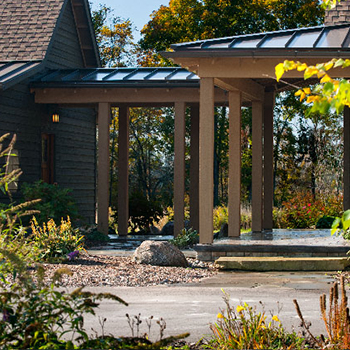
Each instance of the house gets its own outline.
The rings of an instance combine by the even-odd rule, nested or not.
[[[49,183],[57,183],[63,187],[70,188],[79,208],[80,214],[87,223],[95,223],[96,181],[96,112],[90,108],[70,109],[46,104],[40,105],[35,103],[29,84],[32,79],[45,73],[49,69],[57,69],[99,67],[100,62],[87,0],[7,0],[0,3],[0,134],[9,133],[18,135],[15,150],[17,157],[12,159],[23,171],[18,187],[24,182],[33,182],[41,179]],[[54,123],[51,116],[55,113],[59,113],[59,122]]]

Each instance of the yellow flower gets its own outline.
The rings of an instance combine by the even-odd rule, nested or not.
[[[280,322],[280,321],[277,315],[274,315],[272,318],[273,321]]]
[[[239,313],[243,311],[244,309],[245,311],[245,307],[244,307],[240,305],[238,305],[236,309],[237,312]]]
[[[224,318],[224,315],[222,313],[218,313],[217,316],[218,319],[220,319]]]

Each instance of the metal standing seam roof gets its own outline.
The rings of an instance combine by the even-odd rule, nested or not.
[[[108,68],[86,69],[65,69],[51,70],[33,80],[31,86],[34,87],[105,87],[131,87],[135,88],[150,87],[195,87],[199,86],[199,77],[183,68],[171,67],[153,67],[151,68]]]
[[[14,61],[10,62],[0,62],[0,89],[5,89],[13,84],[19,80],[25,79],[25,78],[29,77],[34,74],[40,69],[41,61]]]
[[[323,26],[293,29],[262,33],[242,35],[184,43],[170,45],[174,52],[163,53],[166,57],[176,57],[176,53],[182,55],[185,51],[192,55],[203,52],[208,53],[218,52],[219,55],[228,52],[233,55],[243,56],[254,51],[255,55],[271,56],[280,54],[285,55],[287,51],[293,51],[296,53],[299,51],[308,52],[308,56],[318,56],[322,51],[322,56],[327,51],[334,56],[334,51],[348,52],[350,56],[350,24],[341,24],[343,25]]]

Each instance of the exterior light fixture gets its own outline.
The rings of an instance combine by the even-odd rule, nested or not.
[[[59,114],[56,112],[55,111],[52,115],[52,122],[55,123],[59,123]]]

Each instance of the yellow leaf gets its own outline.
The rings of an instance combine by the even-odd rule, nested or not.
[[[327,71],[333,67],[334,63],[335,62],[329,61],[331,62],[327,62],[324,66],[325,70]]]
[[[308,86],[307,88],[304,88],[303,90],[305,94],[311,94],[311,90]]]
[[[218,313],[217,316],[218,320],[219,319],[225,318],[224,317],[222,313]]]
[[[325,74],[321,80],[320,81],[321,83],[325,83],[331,80],[331,79],[328,74]]]
[[[281,80],[280,79],[283,75],[285,71],[284,69],[284,65],[285,64],[282,63],[278,64],[275,68],[275,73],[277,81]]]
[[[303,71],[308,67],[307,64],[303,63],[304,64],[300,64],[297,66],[297,70],[299,71]]]

